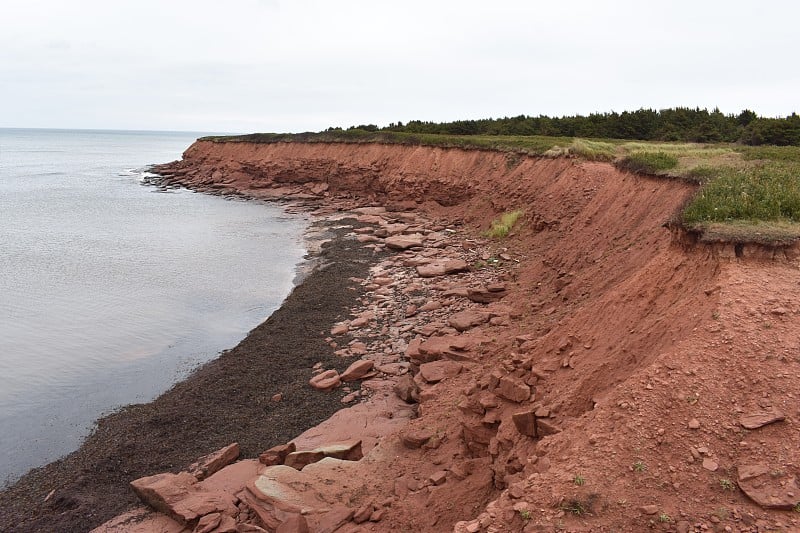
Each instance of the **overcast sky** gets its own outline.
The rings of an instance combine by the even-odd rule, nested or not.
[[[113,128],[235,132],[268,131],[296,132],[365,123],[384,124],[415,119],[436,121],[521,115],[557,115],[681,106],[714,108],[733,114],[747,107],[764,116],[784,116],[799,110],[800,3],[793,1],[616,1],[406,0],[389,2],[377,0],[191,0],[1,0],[0,5],[0,127]]]

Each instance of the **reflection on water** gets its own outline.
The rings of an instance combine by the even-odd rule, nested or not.
[[[0,397],[0,483],[75,449],[98,415],[125,404],[150,400],[192,369],[233,345],[278,307],[291,288],[296,266],[304,254],[302,239],[305,219],[287,216],[275,206],[196,194],[183,190],[161,195],[139,183],[145,164],[175,160],[197,135],[130,132],[82,132],[30,130],[0,130]]]

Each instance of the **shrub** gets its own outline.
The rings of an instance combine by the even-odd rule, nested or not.
[[[678,158],[674,155],[661,151],[655,152],[635,152],[623,158],[616,163],[619,168],[633,172],[654,174],[675,168],[678,164]]]
[[[489,238],[503,238],[508,235],[514,225],[522,215],[522,210],[515,210],[503,214],[497,219],[494,220],[486,234]]]

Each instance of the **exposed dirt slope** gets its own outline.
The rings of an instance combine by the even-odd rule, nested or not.
[[[507,319],[479,325],[460,335],[477,345],[464,373],[433,386],[424,384],[419,418],[409,424],[445,437],[434,450],[396,450],[370,461],[362,473],[377,500],[401,492],[382,522],[352,531],[555,531],[729,530],[742,532],[798,528],[798,515],[790,510],[766,510],[779,495],[785,509],[800,501],[798,432],[800,275],[796,249],[697,245],[665,227],[693,192],[687,184],[623,174],[609,165],[565,159],[538,159],[494,152],[378,145],[276,143],[262,144],[198,142],[187,151],[183,162],[159,168],[173,180],[204,190],[257,196],[338,200],[338,205],[376,205],[419,210],[457,229],[461,238],[475,237],[498,213],[517,207],[525,212],[519,227],[503,241],[469,241],[464,248],[478,247],[488,266],[475,262],[473,269],[489,268],[503,254],[503,271],[508,273]],[[488,490],[452,493],[458,508],[446,505],[449,490],[458,491],[458,483],[432,487],[414,482],[398,489],[395,476],[425,477],[435,466],[466,462],[482,473],[490,472],[499,496]],[[758,412],[778,412],[784,419],[756,429],[744,428]],[[511,415],[525,413],[538,425],[538,437],[523,435]],[[512,399],[524,384],[532,386],[533,396]],[[433,338],[452,331],[443,328],[425,333]],[[457,279],[436,289],[458,288]]]

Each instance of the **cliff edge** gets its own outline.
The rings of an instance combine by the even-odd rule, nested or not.
[[[163,186],[179,184],[203,191],[267,199],[293,199],[339,211],[368,206],[357,214],[372,228],[356,232],[361,241],[378,249],[394,249],[394,255],[374,266],[364,285],[368,297],[352,309],[353,317],[329,341],[346,332],[352,342],[382,334],[383,342],[357,344],[359,357],[382,365],[381,356],[395,356],[398,372],[381,371],[386,379],[414,378],[397,394],[416,405],[416,417],[377,437],[361,461],[311,469],[309,492],[325,483],[338,487],[327,495],[352,512],[328,531],[708,531],[797,530],[800,505],[798,429],[800,386],[800,273],[796,248],[699,244],[668,227],[694,190],[690,184],[623,173],[609,164],[569,159],[534,158],[501,152],[376,144],[286,143],[257,144],[198,141],[175,163],[158,167]],[[509,235],[496,241],[482,236],[492,219],[512,209],[523,214]],[[273,513],[256,527],[276,531],[283,518]],[[448,272],[446,261],[462,261]]]

